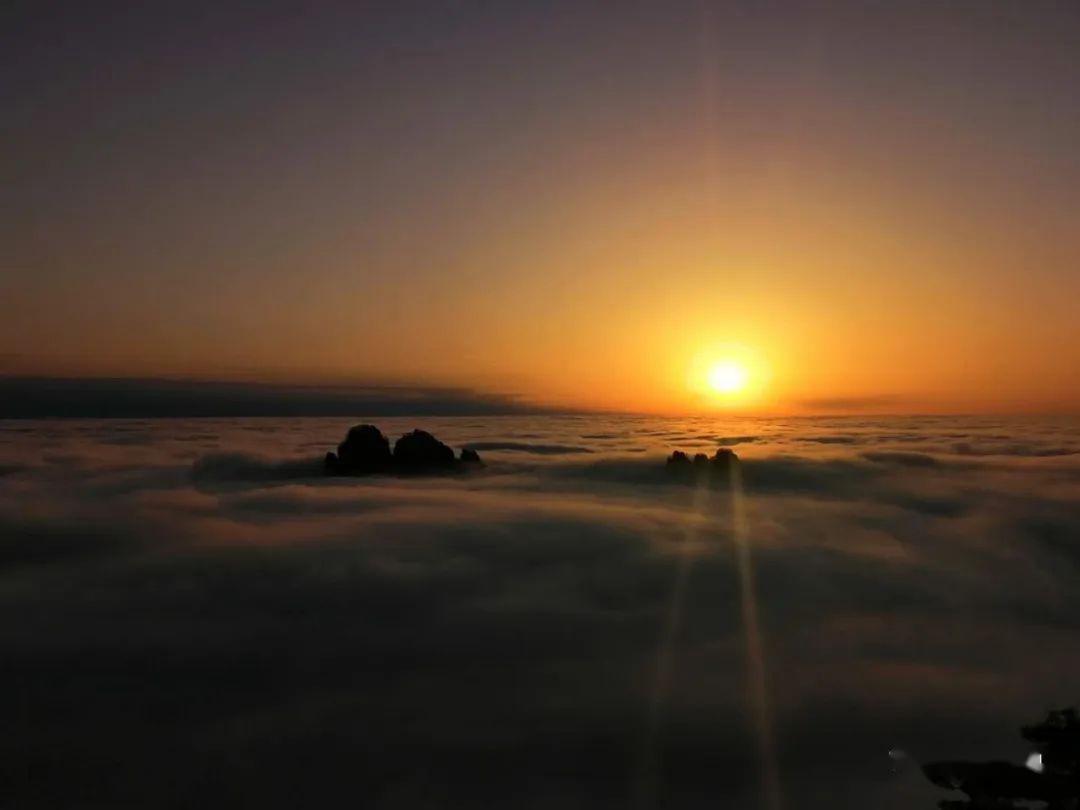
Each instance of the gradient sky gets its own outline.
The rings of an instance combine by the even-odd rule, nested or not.
[[[1080,393],[1080,6],[1076,2],[631,2],[287,3],[15,3],[0,14],[0,373],[467,386],[547,404],[672,412],[726,407],[766,411],[1079,411]],[[754,373],[753,393],[726,403],[694,391],[701,364],[734,355]]]

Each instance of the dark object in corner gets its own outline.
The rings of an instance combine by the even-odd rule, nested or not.
[[[680,480],[688,482],[698,482],[706,480],[717,481],[728,481],[739,466],[739,460],[736,454],[728,448],[719,448],[711,459],[703,453],[696,454],[692,459],[683,451],[674,451],[667,460],[666,468],[670,475]]]
[[[1042,723],[1021,728],[1021,735],[1028,741],[1033,744],[1040,755],[1045,772],[1072,776],[1080,785],[1080,715],[1074,707],[1056,711],[1050,711]]]
[[[992,808],[996,810],[1018,809],[1022,806],[1016,802],[1042,801],[1044,810],[1063,810],[1080,806],[1080,717],[1074,708],[1049,712],[1043,723],[1022,728],[1022,736],[1034,745],[1038,756],[1037,767],[1026,767],[1006,762],[984,762],[950,761],[927,763],[921,768],[928,780],[941,787],[966,793],[968,800],[942,800],[938,806],[949,810],[974,810]]]
[[[389,441],[376,426],[364,424],[352,427],[343,442],[339,444],[337,453],[327,452],[324,463],[324,470],[327,475],[355,476],[382,473],[411,474],[445,472],[482,466],[479,455],[473,450],[463,450],[460,459],[455,458],[453,450],[426,431],[415,430],[399,438],[391,451]]]

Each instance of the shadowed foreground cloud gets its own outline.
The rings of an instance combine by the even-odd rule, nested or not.
[[[0,750],[3,783],[12,806],[299,807],[628,807],[635,801],[643,745],[658,751],[663,807],[759,807],[746,689],[729,494],[671,483],[658,454],[624,455],[645,431],[693,437],[702,431],[621,421],[524,417],[490,424],[449,419],[429,427],[458,447],[485,433],[508,448],[477,475],[448,479],[325,479],[311,465],[341,425],[321,421],[1,424],[0,437],[0,637],[6,657],[0,676],[7,728]],[[929,428],[922,444],[894,439],[904,426],[850,427],[853,445],[804,442],[814,427],[788,422],[746,449],[744,477],[784,791],[792,808],[931,808],[939,794],[916,773],[889,774],[888,749],[899,746],[919,757],[1022,758],[1025,751],[1008,747],[1012,729],[1043,706],[1067,703],[1080,668],[1080,555],[1070,541],[1080,535],[1080,474],[1068,457],[951,456]],[[656,658],[682,553],[691,556],[682,612],[672,643],[672,678],[656,735],[647,734]],[[519,442],[575,448],[584,433],[590,455],[520,453]],[[1029,441],[1069,447],[1077,434],[1061,430]],[[941,434],[978,431],[940,422]]]

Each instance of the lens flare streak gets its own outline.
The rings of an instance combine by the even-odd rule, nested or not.
[[[775,748],[764,651],[761,632],[748,524],[746,517],[745,499],[740,472],[737,467],[733,471],[731,479],[732,527],[741,593],[741,609],[744,633],[748,697],[753,715],[757,742],[763,803],[766,810],[782,810],[782,797]]]
[[[685,596],[698,540],[700,522],[697,518],[701,515],[708,492],[704,485],[697,485],[693,491],[689,516],[678,550],[671,595],[657,650],[647,725],[641,747],[637,772],[638,785],[635,794],[635,806],[641,810],[659,807],[662,770],[662,734],[665,711],[673,673],[675,641],[682,624]]]
[[[688,517],[678,551],[670,599],[657,649],[647,723],[639,755],[635,806],[641,810],[648,810],[661,805],[663,728],[675,663],[675,643],[682,624],[688,585],[698,544],[702,517],[708,505],[710,490],[704,479],[693,491]],[[768,810],[783,810],[782,794],[776,757],[763,642],[759,616],[744,492],[738,467],[732,471],[730,495],[731,534],[733,540],[740,593],[740,609],[744,635],[747,693],[756,741],[761,783],[762,806]]]

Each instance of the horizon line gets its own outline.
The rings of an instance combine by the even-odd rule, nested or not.
[[[879,411],[850,409],[795,413],[774,409],[755,411],[660,411],[547,404],[529,400],[520,395],[445,384],[363,381],[326,383],[167,377],[163,376],[98,376],[0,375],[0,420],[127,418],[255,418],[377,416],[613,416],[651,418],[741,419],[918,418],[957,418],[1078,417],[1080,413],[1062,410],[1022,411]]]

